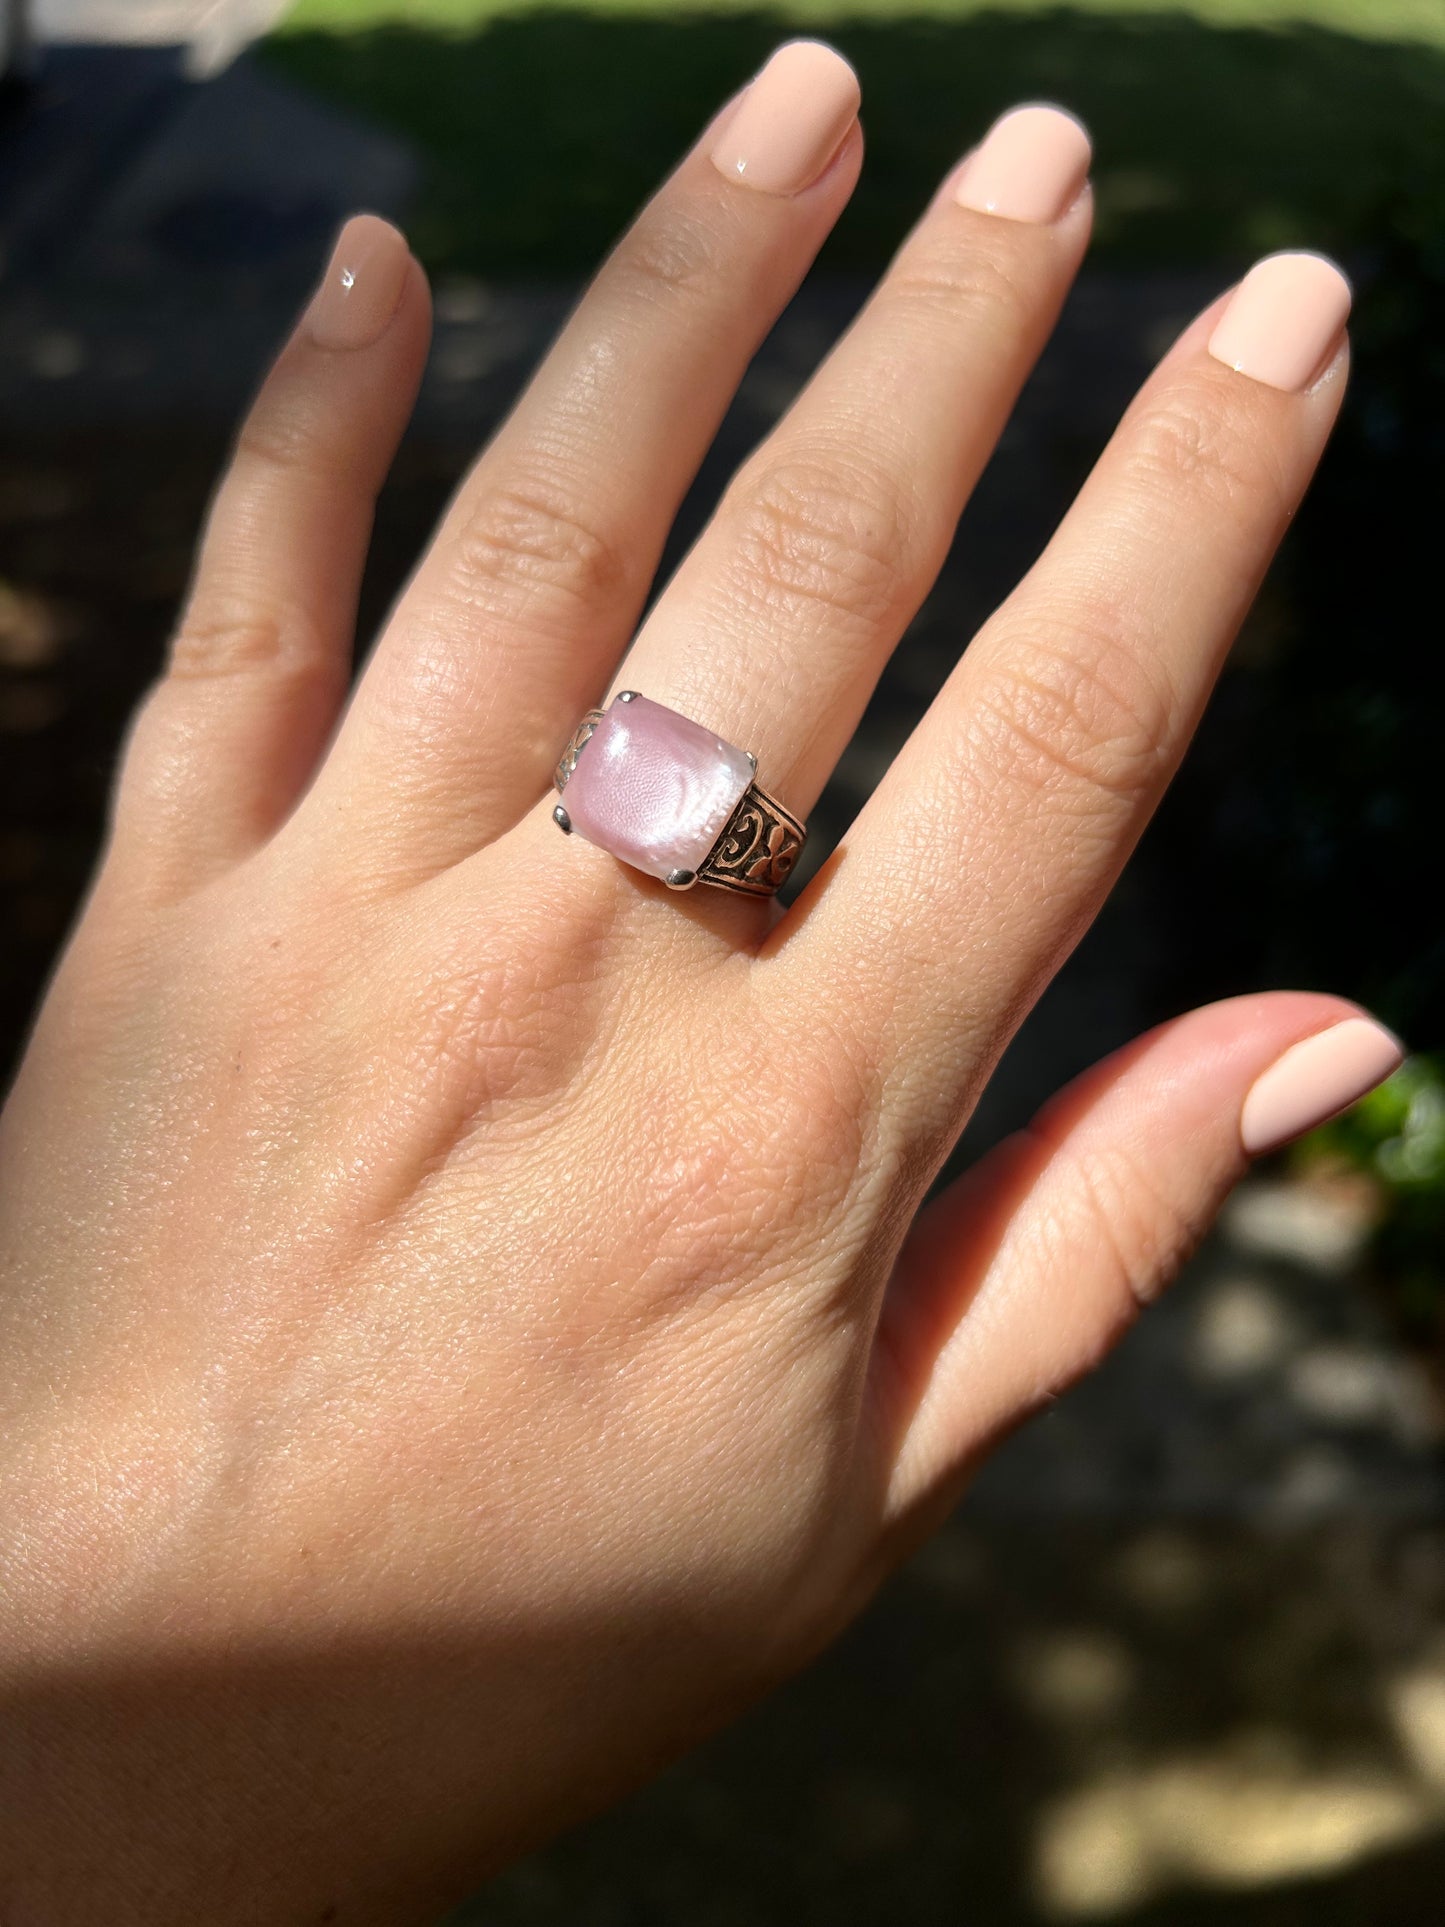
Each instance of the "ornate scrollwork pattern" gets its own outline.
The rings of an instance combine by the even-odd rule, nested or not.
[[[770,895],[781,887],[797,861],[807,834],[802,824],[754,783],[747,789],[709,855],[698,870],[698,881],[747,894]]]
[[[593,708],[586,713],[578,724],[554,771],[554,785],[558,792],[562,792],[575,768],[578,756],[602,719],[604,712],[601,708]]]

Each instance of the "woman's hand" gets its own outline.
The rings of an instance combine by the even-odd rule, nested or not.
[[[1316,995],[1255,996],[1188,1015],[1097,1068],[909,1225],[1004,1043],[1096,910],[1158,798],[1334,419],[1345,381],[1345,284],[1313,256],[1271,262],[1189,328],[1145,387],[1039,562],[978,636],[840,848],[791,910],[702,888],[681,898],[553,826],[549,775],[578,715],[616,681],[672,516],[749,359],[847,199],[863,161],[854,76],[834,53],[790,46],[722,113],[616,250],[447,514],[347,704],[354,603],[377,492],[427,352],[428,293],[399,236],[373,218],[348,225],[321,289],[259,397],[216,501],[169,669],[134,725],[102,874],[52,990],[4,1121],[0,1643],[5,1919],[56,1922],[420,1921],[490,1867],[611,1796],[813,1652],[947,1505],[990,1442],[1091,1364],[1175,1269],[1246,1162],[1387,1073],[1398,1047],[1349,1007]],[[1083,254],[1090,221],[1086,137],[1064,114],[1032,108],[1005,119],[940,189],[865,310],[731,487],[627,653],[625,682],[756,751],[765,786],[806,813],[933,575]]]

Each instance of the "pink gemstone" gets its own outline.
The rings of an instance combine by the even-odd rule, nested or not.
[[[748,756],[678,712],[639,695],[626,702],[614,699],[580,753],[562,799],[575,832],[633,866],[663,879],[676,870],[696,871],[704,861],[754,776]]]

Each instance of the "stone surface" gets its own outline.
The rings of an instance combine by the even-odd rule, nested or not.
[[[701,725],[639,694],[629,701],[614,700],[580,755],[563,797],[575,832],[635,867],[661,879],[676,871],[696,871],[705,859],[751,781],[753,769],[746,755]]]

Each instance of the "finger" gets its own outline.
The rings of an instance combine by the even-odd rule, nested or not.
[[[1315,256],[1271,259],[1186,333],[1136,401],[1043,556],[973,643],[846,839],[844,859],[826,868],[777,931],[778,988],[816,1003],[820,983],[845,980],[851,1039],[892,1095],[894,1124],[909,1157],[941,1157],[1007,1036],[1092,917],[1178,762],[1227,649],[1313,470],[1341,401],[1347,356],[1342,334],[1349,292],[1341,274]]]
[[[890,1456],[888,1514],[894,1521],[950,1503],[985,1445],[1092,1367],[1184,1264],[1250,1159],[1332,1117],[1390,1074],[1403,1058],[1397,1039],[1349,1004],[1309,993],[1246,996],[1199,1010],[1159,1028],[1095,1067],[1053,1099],[1025,1131],[1005,1141],[925,1210],[910,1233],[885,1305],[876,1356],[880,1435]]]
[[[714,518],[654,608],[620,675],[624,683],[689,715],[757,755],[763,784],[799,812],[811,807],[861,714],[883,665],[936,577],[964,505],[1052,328],[1088,241],[1088,137],[1071,115],[1035,105],[1007,114],[939,191],[862,312],[788,412],[732,481]]]
[[[209,514],[192,589],[163,676],[137,719],[119,791],[117,837],[174,881],[197,882],[256,848],[288,813],[313,770],[348,684],[358,592],[377,494],[413,406],[429,339],[429,301],[424,277],[395,228],[366,214],[344,226],[317,293],[254,403]]]
[[[374,864],[399,877],[437,871],[494,837],[541,795],[578,713],[595,701],[634,629],[673,518],[754,350],[795,288],[851,192],[861,164],[857,79],[841,56],[813,41],[784,45],[739,100],[723,111],[607,261],[515,410],[468,477],[396,612],[362,683],[326,775],[327,801],[342,793]]]

